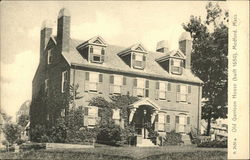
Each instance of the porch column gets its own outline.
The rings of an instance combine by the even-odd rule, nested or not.
[[[131,123],[133,119],[134,114],[136,110],[136,108],[132,108],[130,111],[129,119],[129,123]]]
[[[152,125],[155,119],[155,117],[158,113],[158,111],[154,111],[151,116],[151,123]]]

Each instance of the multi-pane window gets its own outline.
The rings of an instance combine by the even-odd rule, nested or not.
[[[170,115],[167,115],[167,123],[170,123]]]
[[[91,61],[93,62],[100,63],[104,62],[105,49],[104,48],[95,46],[96,47],[91,46],[90,49],[90,53]]]
[[[90,106],[86,107],[84,107],[84,126],[92,127],[98,124],[98,107]]]
[[[46,79],[45,82],[45,92],[47,96],[48,93],[48,79]]]
[[[140,53],[133,53],[132,55],[133,63],[133,67],[136,68],[143,69],[145,65],[146,57],[144,54]]]
[[[163,114],[158,114],[158,130],[161,131],[165,131],[165,115]]]
[[[159,82],[159,99],[166,99],[166,83],[164,82]]]
[[[62,79],[61,86],[62,84],[61,91],[63,93],[64,93],[66,89],[67,85],[68,77],[68,71],[64,71],[63,73],[62,71]]]
[[[134,95],[136,96],[143,97],[144,96],[145,86],[145,79],[140,78],[136,78],[135,80],[134,78]]]
[[[96,72],[85,72],[85,91],[89,91],[96,92],[98,91],[98,84],[102,82],[103,82],[103,75]]]
[[[124,77],[120,75],[110,75],[110,93],[113,94],[111,93],[117,94],[121,94],[122,90],[122,85],[126,85],[126,77]]]
[[[51,50],[48,50],[47,60],[47,64],[51,64],[52,63],[52,59]]]
[[[172,67],[171,71],[172,73],[177,74],[182,74],[183,60],[179,59],[171,59],[171,69]]]
[[[190,99],[189,97],[191,96],[189,96],[191,93],[191,86],[185,85],[177,85],[177,102],[189,102],[190,104]]]

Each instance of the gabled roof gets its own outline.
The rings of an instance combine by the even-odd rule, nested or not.
[[[63,52],[62,54],[70,66],[72,65],[81,67],[85,67],[90,68],[102,70],[108,70],[114,72],[133,74],[143,77],[148,76],[146,77],[151,77],[169,80],[175,80],[200,84],[203,83],[200,79],[193,74],[190,70],[184,69],[182,76],[169,74],[167,71],[162,68],[156,60],[157,59],[166,55],[165,53],[157,52],[147,51],[147,61],[145,61],[145,68],[144,70],[140,70],[134,69],[129,66],[125,63],[124,62],[119,55],[119,53],[120,53],[128,49],[128,48],[110,44],[106,44],[105,60],[104,63],[100,64],[96,63],[90,63],[85,59],[81,56],[77,49],[80,45],[84,44],[87,42],[91,42],[93,38],[85,42],[82,40],[70,39],[70,48],[69,52]],[[131,49],[137,49],[134,44],[133,46],[129,47]],[[140,44],[137,46],[143,47],[144,51],[146,49]]]
[[[78,46],[76,47],[79,48],[80,48],[90,44],[91,45],[95,45],[102,46],[106,47],[107,45],[104,39],[100,36],[96,36],[84,42]]]
[[[133,52],[148,53],[146,49],[141,43],[136,43],[138,44],[135,44],[125,49],[118,53],[119,56],[126,55],[128,53]]]
[[[181,50],[177,49],[178,50],[173,50],[169,52],[163,56],[155,60],[158,62],[163,62],[170,58],[185,59],[186,59],[186,57],[182,52]]]
[[[159,109],[160,111],[160,107],[158,105],[148,98],[143,98],[137,101],[130,105],[133,106],[131,107],[137,108],[142,105],[147,105],[151,106],[156,110],[158,111]]]

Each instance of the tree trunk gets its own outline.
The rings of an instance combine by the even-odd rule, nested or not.
[[[209,117],[208,120],[207,128],[207,132],[206,135],[209,136],[210,135],[211,121],[211,117]]]

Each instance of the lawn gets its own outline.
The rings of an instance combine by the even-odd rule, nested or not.
[[[103,147],[99,147],[81,150],[79,149],[67,149],[47,150],[29,151],[17,153],[0,153],[0,158],[3,159],[57,159],[64,160],[69,159],[73,160],[74,159],[93,160],[97,159],[112,160],[143,160],[168,160],[175,159],[173,160],[186,159],[194,160],[207,159],[227,159],[227,149],[215,148],[199,148],[192,146],[175,146],[159,147],[149,148],[127,147],[114,147],[107,146]]]

